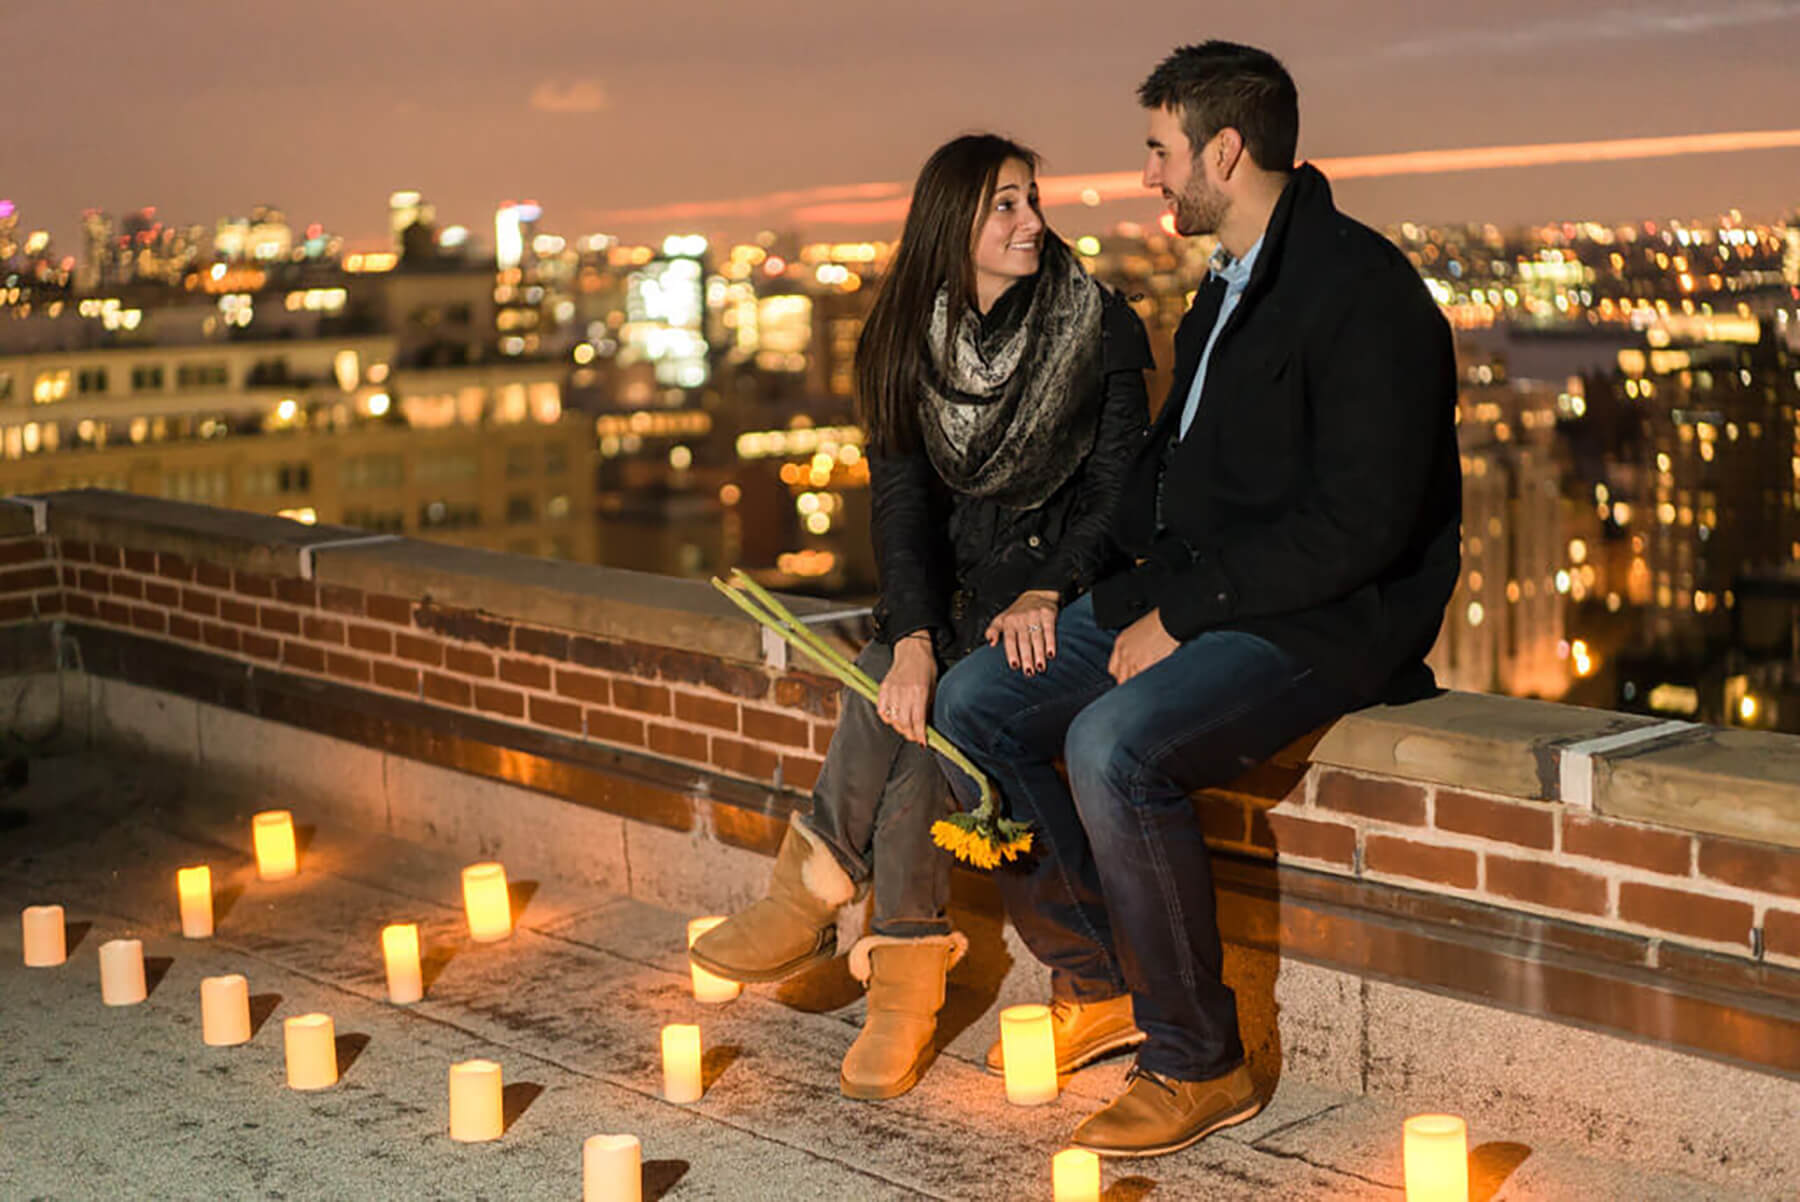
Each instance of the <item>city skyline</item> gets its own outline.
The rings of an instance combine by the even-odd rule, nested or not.
[[[383,240],[381,198],[394,188],[419,187],[447,218],[477,227],[503,198],[532,195],[563,232],[655,233],[605,221],[620,211],[909,178],[928,149],[956,130],[984,124],[1014,132],[1043,151],[1054,175],[1132,172],[1143,132],[1131,88],[1172,44],[1214,34],[1267,45],[1286,59],[1302,86],[1302,155],[1323,158],[1771,129],[1800,103],[1800,82],[1781,66],[1800,56],[1800,3],[1754,0],[1695,12],[1664,4],[1579,11],[1541,1],[1513,6],[1504,20],[1449,13],[1422,15],[1397,2],[1360,6],[1354,22],[1319,5],[1234,14],[1216,26],[1169,2],[1141,5],[1141,20],[1096,25],[1089,9],[1067,2],[955,11],[932,0],[899,17],[856,17],[804,0],[775,13],[722,10],[702,24],[660,9],[605,12],[543,0],[506,27],[455,6],[358,8],[325,0],[306,29],[273,29],[252,14],[190,0],[176,0],[155,24],[109,25],[101,5],[28,6],[8,23],[20,43],[69,50],[27,57],[18,69],[23,94],[65,96],[0,133],[1,192],[71,249],[81,209],[125,212],[153,203],[169,221],[202,223],[267,202],[370,248]],[[1340,200],[1364,219],[1525,223],[1556,218],[1623,220],[1739,209],[1767,218],[1793,209],[1800,149],[1723,152],[1687,162],[1653,159],[1345,180]],[[1153,220],[1154,196],[1104,201],[1095,221]],[[267,44],[299,44],[293,71],[270,73],[262,56],[230,48]],[[184,41],[196,27],[226,50],[195,57]],[[739,235],[757,222],[717,219],[703,227]],[[69,88],[69,57],[92,66]]]

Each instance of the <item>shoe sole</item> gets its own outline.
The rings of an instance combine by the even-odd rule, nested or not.
[[[1058,1063],[1057,1070],[1059,1076],[1067,1076],[1106,1056],[1119,1051],[1137,1046],[1147,1040],[1147,1035],[1140,1031],[1133,1031],[1086,1050],[1081,1056],[1065,1063]],[[983,1061],[989,1074],[1004,1076],[1004,1063],[999,1065]]]
[[[934,1049],[912,1065],[906,1075],[893,1084],[881,1086],[863,1086],[851,1082],[840,1074],[840,1092],[847,1098],[864,1101],[882,1101],[901,1096],[915,1088],[926,1070],[935,1059],[936,1054]]]
[[[1258,1099],[1246,1109],[1220,1119],[1192,1134],[1170,1144],[1138,1149],[1124,1149],[1099,1146],[1072,1139],[1070,1146],[1090,1151],[1103,1158],[1133,1159],[1157,1157],[1184,1150],[1208,1136],[1226,1128],[1244,1123],[1259,1114],[1266,1104],[1264,1100]]]
[[[769,970],[745,971],[712,960],[689,949],[690,961],[719,978],[739,983],[765,983],[782,981],[815,964],[830,960],[837,955],[836,928],[832,928],[828,937],[823,939],[813,951],[802,957]]]

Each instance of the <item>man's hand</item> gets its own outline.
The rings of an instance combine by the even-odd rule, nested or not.
[[[1058,594],[1049,590],[1027,590],[991,622],[984,633],[988,644],[1003,643],[1009,665],[1030,675],[1044,671],[1048,661],[1056,654],[1055,627],[1059,601]]]
[[[1162,623],[1159,609],[1154,609],[1127,627],[1117,638],[1109,660],[1108,671],[1120,685],[1160,662],[1182,644],[1169,635]]]
[[[892,665],[879,686],[877,705],[879,717],[908,740],[923,745],[926,741],[926,725],[937,674],[937,666],[929,633],[917,632],[894,643]]]

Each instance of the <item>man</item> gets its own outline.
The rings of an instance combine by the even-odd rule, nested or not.
[[[1459,570],[1460,477],[1454,426],[1456,383],[1450,332],[1414,269],[1389,241],[1336,211],[1324,176],[1293,161],[1298,125],[1296,89],[1281,63],[1261,50],[1215,41],[1174,51],[1138,90],[1150,125],[1144,185],[1161,190],[1182,236],[1217,236],[1213,267],[1176,334],[1174,383],[1113,519],[1121,566],[1059,616],[1043,670],[986,647],[945,677],[936,704],[936,725],[992,776],[1016,816],[1033,822],[1040,851],[1028,866],[997,874],[1015,928],[1051,970],[1059,1060],[1065,1071],[1115,1047],[1144,1040],[1124,1093],[1078,1126],[1073,1142],[1107,1156],[1149,1156],[1173,1151],[1257,1113],[1264,1101],[1246,1070],[1233,993],[1225,983],[1208,853],[1190,794],[1229,780],[1299,736],[1360,705],[1425,696],[1434,686],[1425,662]]]

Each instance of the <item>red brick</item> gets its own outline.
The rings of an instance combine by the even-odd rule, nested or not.
[[[734,733],[738,731],[738,705],[734,702],[677,691],[674,695],[674,714],[678,719]]]
[[[1420,786],[1387,779],[1357,777],[1328,769],[1320,775],[1316,803],[1318,808],[1353,814],[1373,820],[1410,825],[1424,825],[1426,817],[1425,792]]]
[[[838,715],[839,686],[834,682],[793,674],[776,679],[774,686],[774,699],[778,705],[792,709],[798,709],[817,717],[836,719]]]
[[[231,571],[220,565],[207,561],[201,561],[195,565],[194,579],[196,583],[212,588],[227,589],[231,586]]]
[[[1276,853],[1276,843],[1273,831],[1270,825],[1270,809],[1262,805],[1253,803],[1249,808],[1250,824],[1249,845],[1272,854]]]
[[[1764,946],[1768,954],[1800,960],[1800,912],[1781,911],[1771,909],[1765,913],[1764,932]]]
[[[97,570],[83,569],[79,572],[78,587],[87,592],[97,594],[106,594],[110,592],[108,581],[110,576],[105,572]]]
[[[613,703],[620,708],[629,709],[648,714],[665,716],[671,713],[671,691],[665,686],[649,686],[633,680],[618,679],[612,682]]]
[[[1237,844],[1245,843],[1247,836],[1246,808],[1243,802],[1227,795],[1206,791],[1194,798],[1194,805],[1204,836],[1212,840]]]
[[[138,629],[160,634],[166,632],[167,616],[161,610],[143,606],[134,606],[131,610],[131,625]]]
[[[365,598],[365,612],[369,618],[397,625],[408,626],[412,625],[413,602],[407,599],[379,594],[368,594]]]
[[[91,561],[96,564],[105,567],[117,568],[123,565],[123,553],[117,545],[98,542],[90,544]]]
[[[60,585],[60,577],[55,567],[46,564],[0,573],[0,592],[13,592],[55,588]],[[141,591],[130,595],[140,597]]]
[[[61,539],[57,541],[58,557],[66,562],[85,563],[92,562],[92,545],[84,540]]]
[[[40,539],[28,538],[0,542],[0,566],[34,562],[49,558],[47,545]]]
[[[168,634],[173,637],[191,642],[198,642],[201,638],[201,631],[200,624],[194,619],[177,614],[171,614],[169,618]]]
[[[274,581],[270,576],[238,570],[233,573],[234,588],[237,592],[254,597],[272,599],[274,595]]]
[[[328,650],[326,654],[326,670],[331,676],[360,683],[367,683],[371,678],[371,664],[366,658]]]
[[[276,597],[286,603],[306,608],[316,607],[317,602],[317,589],[313,582],[293,577],[280,577],[275,580]]]
[[[1267,814],[1267,821],[1273,833],[1276,850],[1281,857],[1294,857],[1325,861],[1348,867],[1354,864],[1357,831],[1353,827],[1335,822],[1323,822],[1286,813],[1274,812]]]
[[[203,625],[203,640],[207,645],[234,652],[239,650],[240,631],[236,628],[225,626],[216,623],[208,622]]]
[[[257,608],[253,605],[225,597],[220,599],[219,614],[220,619],[237,625],[257,627]]]
[[[466,707],[470,704],[472,692],[469,682],[436,672],[424,672],[423,677],[423,689],[425,698],[442,704]]]
[[[1416,880],[1458,888],[1473,889],[1477,883],[1477,855],[1471,850],[1447,847],[1397,836],[1370,834],[1365,841],[1364,871],[1409,877]]]
[[[31,597],[20,596],[0,599],[0,622],[14,622],[32,619],[38,616]]]
[[[114,575],[109,582],[110,592],[114,595],[139,600],[143,599],[143,581],[137,577],[125,575]]]
[[[394,637],[395,641],[395,652],[402,658],[427,665],[436,666],[442,664],[442,646],[437,641],[403,633],[396,633]]]
[[[804,749],[810,746],[809,724],[805,720],[784,714],[745,706],[742,710],[742,732],[746,737],[783,746]]]
[[[1698,869],[1702,876],[1745,889],[1800,898],[1800,850],[1703,837],[1699,840]]]
[[[1627,881],[1620,886],[1619,916],[1622,920],[1666,932],[1714,942],[1748,945],[1754,910],[1748,903],[1712,897],[1692,892]]]
[[[211,617],[218,614],[218,597],[192,589],[182,589],[181,608],[188,612]]]
[[[1517,859],[1490,853],[1486,861],[1486,891],[1491,894],[1552,909],[1596,915],[1604,914],[1607,909],[1607,882],[1602,876],[1551,863]]]
[[[419,692],[419,670],[404,667],[376,660],[372,666],[374,683],[382,687],[413,695]]]
[[[246,631],[241,635],[240,642],[243,653],[273,662],[280,661],[281,644],[278,639],[250,631]]]
[[[716,736],[712,740],[711,762],[722,770],[757,780],[772,780],[780,763],[777,755],[763,748],[735,739]]]
[[[490,654],[449,645],[445,652],[445,665],[449,670],[465,675],[488,679],[494,676],[493,658]]]
[[[499,678],[509,683],[535,689],[550,689],[552,680],[552,673],[548,666],[512,657],[501,657],[498,667]]]
[[[288,640],[283,643],[283,663],[308,671],[322,674],[325,670],[325,653],[321,649],[302,642]]]
[[[649,727],[648,741],[650,749],[660,754],[698,762],[706,762],[708,755],[707,736],[696,731],[653,723]]]
[[[1652,829],[1566,811],[1563,816],[1562,849],[1565,855],[1583,856],[1680,876],[1689,875],[1693,840],[1688,835]]]
[[[145,586],[144,595],[146,601],[165,609],[178,608],[181,591],[174,585],[148,581]]]
[[[522,718],[525,712],[524,695],[514,690],[487,685],[476,685],[475,690],[475,706],[480,710],[513,718]]]
[[[195,575],[195,565],[181,556],[166,552],[158,554],[157,574],[166,579],[184,583],[191,582]]]
[[[782,783],[789,788],[803,792],[810,792],[815,786],[823,765],[822,760],[802,755],[785,754],[781,757],[780,768]]]
[[[562,660],[568,658],[569,648],[569,637],[565,634],[528,627],[516,627],[513,636],[513,648],[521,652],[546,658]]]
[[[142,574],[154,574],[156,570],[156,553],[152,551],[146,551],[134,549],[126,549],[124,553],[124,567],[129,571]]]
[[[332,612],[357,617],[365,615],[364,596],[361,590],[333,585],[320,585],[318,591],[318,603],[320,608]]]
[[[581,708],[576,705],[547,698],[534,696],[530,698],[530,719],[535,724],[552,727],[578,735],[583,733],[583,726]]]
[[[306,638],[315,642],[343,645],[345,641],[345,625],[341,620],[305,615],[302,622],[302,629]]]
[[[556,691],[561,695],[600,705],[609,704],[612,698],[611,684],[606,677],[571,669],[558,669],[555,674],[556,680]]]
[[[588,737],[610,743],[637,746],[644,746],[644,722],[638,718],[621,715],[603,709],[589,708],[586,712],[586,726]]]
[[[347,626],[348,643],[354,649],[386,655],[393,653],[393,635],[388,631],[380,628],[352,623]]]
[[[32,599],[40,616],[52,616],[62,614],[64,607],[64,594],[60,592],[40,593]]]
[[[110,600],[101,600],[98,606],[100,618],[107,622],[123,626],[130,624],[130,609],[123,603]]]
[[[76,593],[65,595],[65,604],[69,613],[74,616],[91,618],[97,615],[97,606],[93,599],[83,594]]]
[[[812,732],[812,747],[815,752],[822,756],[828,751],[831,740],[835,732],[835,723],[814,722]]]
[[[1551,811],[1508,801],[1492,799],[1440,788],[1435,799],[1435,825],[1440,829],[1546,851],[1554,848],[1555,818]]]
[[[290,635],[298,635],[301,631],[300,615],[294,611],[264,604],[260,609],[260,624],[263,629]]]

